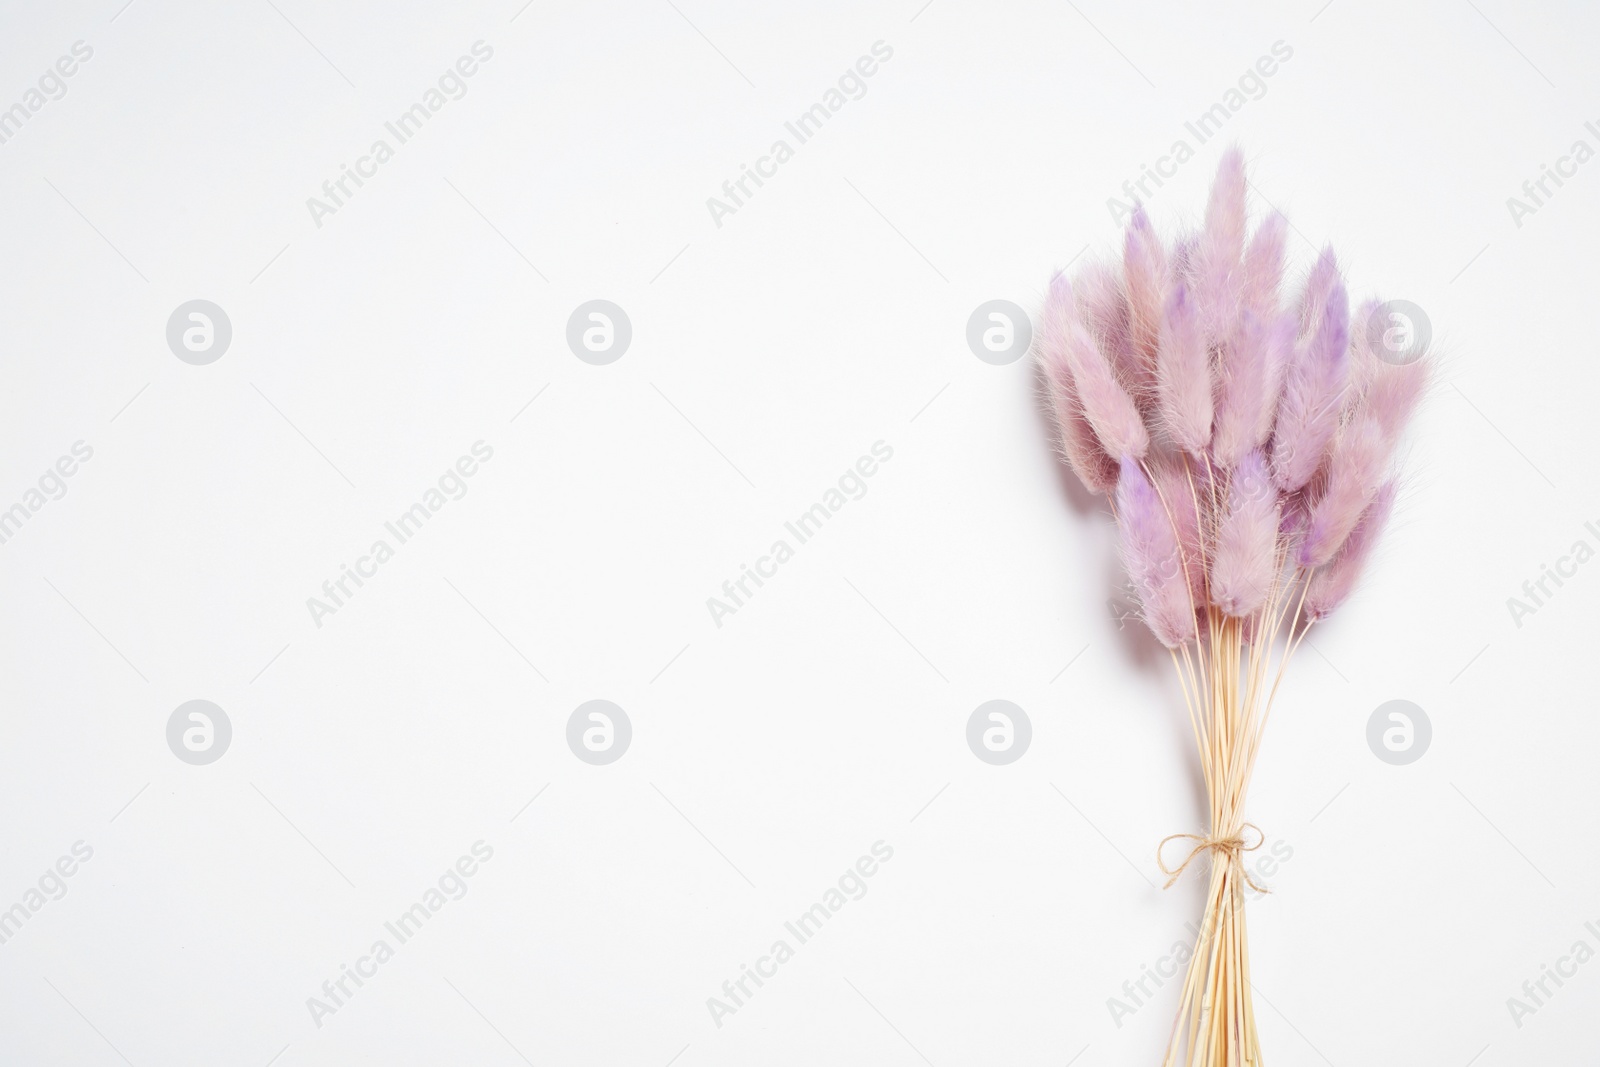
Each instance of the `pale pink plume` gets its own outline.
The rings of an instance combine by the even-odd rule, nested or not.
[[[1376,299],[1369,299],[1362,302],[1356,309],[1352,323],[1350,343],[1351,353],[1348,386],[1346,392],[1345,410],[1348,417],[1359,405],[1367,389],[1383,362],[1372,347],[1369,332],[1370,326],[1381,305]]]
[[[1143,372],[1135,384],[1136,392],[1145,392],[1152,383],[1161,330],[1167,282],[1167,267],[1165,251],[1143,208],[1140,204],[1135,209],[1125,236],[1123,262],[1130,317],[1131,338]]]
[[[1387,465],[1389,447],[1381,428],[1367,413],[1361,413],[1340,430],[1330,451],[1327,469],[1310,510],[1306,530],[1297,550],[1297,563],[1307,567],[1320,566],[1332,558],[1361,516],[1381,481]]]
[[[1203,537],[1213,529],[1209,494],[1204,469],[1197,470],[1180,455],[1168,454],[1153,464],[1154,484],[1170,515],[1181,550],[1193,603],[1198,606],[1206,602],[1206,570],[1210,552],[1203,543]]]
[[[1412,362],[1398,365],[1379,360],[1363,395],[1364,404],[1392,441],[1398,438],[1416,409],[1431,380],[1433,368],[1432,360],[1421,358]]]
[[[1242,150],[1236,145],[1225,151],[1221,158],[1211,191],[1205,218],[1205,236],[1208,243],[1218,250],[1231,264],[1239,261],[1244,249],[1246,225],[1246,195],[1247,185]]]
[[[1391,471],[1402,434],[1431,378],[1427,360],[1395,365],[1375,339],[1384,305],[1366,300],[1351,318],[1350,299],[1332,248],[1321,250],[1298,292],[1288,296],[1285,275],[1288,221],[1274,210],[1251,231],[1247,216],[1247,183],[1242,152],[1235,147],[1222,154],[1201,226],[1164,245],[1143,206],[1134,207],[1118,262],[1090,264],[1070,284],[1058,275],[1046,300],[1038,342],[1041,371],[1064,455],[1085,486],[1112,495],[1123,557],[1149,627],[1170,648],[1198,639],[1202,611],[1240,621],[1253,641],[1260,627],[1276,625],[1267,608],[1293,574],[1306,580],[1303,618],[1321,619],[1347,597],[1392,507],[1396,490]]]
[[[1224,342],[1231,333],[1238,309],[1243,279],[1242,261],[1246,229],[1246,184],[1242,152],[1236,146],[1223,154],[1211,192],[1194,270],[1194,296],[1204,336],[1211,343]]]
[[[1327,446],[1338,425],[1348,376],[1349,354],[1348,300],[1343,284],[1337,281],[1323,303],[1322,319],[1310,339],[1296,348],[1286,375],[1284,392],[1278,406],[1271,459],[1275,479],[1281,490],[1290,491],[1303,487],[1320,466]]]
[[[1308,275],[1300,300],[1299,329],[1302,337],[1311,335],[1320,323],[1328,300],[1341,280],[1337,259],[1332,249],[1329,245],[1323,249]]]
[[[1196,635],[1195,606],[1186,583],[1179,539],[1165,505],[1138,463],[1129,458],[1123,458],[1116,490],[1116,510],[1123,559],[1140,603],[1146,623],[1159,640],[1169,648],[1178,647]]]
[[[1140,392],[1154,386],[1149,373],[1138,353],[1133,338],[1130,308],[1121,273],[1110,265],[1095,261],[1084,268],[1073,286],[1079,318],[1111,365],[1114,372],[1136,402],[1140,399]]]
[[[1233,472],[1228,494],[1227,511],[1220,524],[1212,561],[1210,587],[1212,601],[1227,614],[1240,617],[1250,615],[1260,608],[1271,589],[1278,572],[1277,544],[1280,519],[1280,505],[1278,491],[1272,480],[1265,457],[1258,449],[1245,455]]]
[[[1241,296],[1242,305],[1261,318],[1275,317],[1279,309],[1279,288],[1282,280],[1287,227],[1287,221],[1283,215],[1275,211],[1260,223],[1244,256],[1244,279]]]
[[[1148,449],[1149,437],[1135,404],[1105,356],[1077,316],[1073,315],[1062,324],[1061,349],[1084,414],[1105,452],[1115,458],[1142,458]],[[1070,288],[1063,277],[1058,277],[1056,284],[1066,290],[1062,298],[1066,306],[1071,306]]]
[[[1170,262],[1169,277],[1172,284],[1193,282],[1194,268],[1200,235],[1192,232],[1180,233],[1174,244]]]
[[[1195,305],[1185,286],[1179,283],[1167,301],[1157,365],[1157,392],[1163,422],[1172,441],[1197,458],[1203,455],[1211,438],[1214,399],[1209,355]]]
[[[1383,363],[1376,367],[1364,396],[1359,399],[1347,423],[1340,428],[1330,448],[1322,492],[1313,505],[1305,537],[1299,547],[1298,560],[1303,566],[1318,566],[1328,562],[1340,548],[1376,494],[1405,425],[1421,397],[1430,371],[1426,360],[1401,366]]]
[[[1345,601],[1353,590],[1390,515],[1396,493],[1396,483],[1392,481],[1382,486],[1332,560],[1311,574],[1301,610],[1309,622],[1327,617]]]
[[[1219,383],[1212,450],[1214,460],[1227,468],[1238,463],[1247,452],[1263,445],[1272,431],[1285,368],[1293,348],[1294,320],[1282,315],[1264,319],[1248,306],[1241,313],[1233,344],[1225,350],[1219,362]]]
[[[1047,394],[1057,426],[1059,448],[1080,480],[1091,492],[1105,492],[1116,483],[1118,464],[1101,447],[1084,413],[1066,354],[1066,333],[1074,317],[1071,289],[1063,275],[1058,275],[1052,284],[1041,314],[1040,357]]]

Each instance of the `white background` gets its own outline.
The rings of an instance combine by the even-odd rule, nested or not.
[[[1035,402],[1029,361],[991,367],[966,347],[967,316],[991,298],[1035,311],[1052,271],[1118,246],[1105,201],[1183,137],[1199,151],[1149,202],[1164,232],[1195,220],[1224,142],[1245,146],[1257,218],[1270,202],[1291,215],[1297,264],[1332,240],[1356,295],[1409,299],[1427,310],[1446,362],[1415,429],[1401,509],[1363,589],[1293,662],[1259,765],[1248,816],[1294,852],[1250,911],[1253,974],[1266,1053],[1278,1064],[1570,1064],[1592,1048],[1600,962],[1589,962],[1519,1028],[1505,1002],[1600,922],[1593,670],[1600,564],[1586,565],[1519,628],[1505,602],[1600,521],[1594,474],[1597,162],[1516,226],[1505,203],[1600,119],[1592,8],[1503,2],[1163,5],[923,2],[753,6],[699,1],[323,4],[112,2],[6,6],[0,37],[0,107],[10,106],[79,39],[94,55],[0,150],[0,509],[15,503],[79,439],[94,455],[0,550],[0,909],[12,906],[79,840],[94,854],[0,949],[0,1063],[21,1064],[952,1064],[1151,1064],[1165,1045],[1178,983],[1117,1025],[1107,1005],[1200,916],[1202,875],[1161,892],[1156,840],[1203,826],[1192,744],[1166,659],[1107,608],[1118,582],[1104,509],[1066,486]],[[479,39],[495,50],[467,87],[320,229],[305,205]],[[879,439],[895,454],[816,538],[719,629],[705,605]],[[305,605],[480,439],[495,451],[468,486],[320,629]],[[879,839],[894,858],[736,1014],[715,1025],[706,1004]],[[345,1005],[316,1025],[306,1003],[480,839],[494,858]],[[745,206],[716,226],[705,204],[880,39],[894,56]],[[1035,737],[1021,761],[992,768],[966,748],[967,716],[994,697],[1025,708]],[[596,697],[624,707],[635,735],[618,763],[590,767],[566,747],[567,716]],[[1390,767],[1366,747],[1367,717],[1397,697],[1426,709],[1435,737],[1421,761]],[[633,344],[609,367],[581,363],[565,345],[567,316],[595,297],[627,310]],[[224,707],[235,735],[218,763],[190,767],[166,746],[167,717],[192,698]],[[196,297],[226,309],[233,344],[208,367],[179,362],[164,340],[168,315]],[[1280,40],[1294,53],[1207,145],[1184,130]]]

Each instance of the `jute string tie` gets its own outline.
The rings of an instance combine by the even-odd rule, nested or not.
[[[1259,893],[1269,893],[1268,889],[1257,884],[1243,866],[1243,853],[1260,849],[1264,843],[1264,835],[1260,828],[1246,821],[1234,835],[1225,836],[1215,834],[1208,836],[1185,833],[1169,835],[1159,843],[1157,853],[1158,865],[1163,873],[1169,876],[1163,888],[1169,888],[1177,881],[1189,864],[1204,852],[1214,852],[1225,856],[1230,864],[1239,870],[1245,883]],[[1176,867],[1169,868],[1162,857],[1166,844],[1174,840],[1189,840],[1196,843]],[[1246,844],[1245,829],[1253,830],[1257,836],[1256,844]]]

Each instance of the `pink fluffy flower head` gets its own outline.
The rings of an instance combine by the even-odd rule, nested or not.
[[[1286,218],[1274,211],[1250,230],[1243,155],[1233,148],[1221,158],[1202,229],[1165,246],[1142,205],[1133,210],[1117,263],[1086,266],[1073,286],[1058,276],[1045,303],[1038,355],[1063,454],[1088,489],[1112,496],[1125,565],[1149,628],[1169,648],[1202,639],[1206,617],[1243,619],[1248,639],[1272,625],[1264,620],[1303,593],[1302,619],[1322,619],[1349,596],[1388,516],[1396,491],[1393,462],[1405,429],[1431,378],[1427,359],[1403,365],[1383,360],[1365,334],[1378,302],[1364,302],[1352,319],[1346,286],[1331,248],[1320,253],[1292,296],[1286,291]]]
[[[1186,566],[1199,564],[1185,559],[1180,536],[1166,504],[1136,461],[1123,459],[1116,490],[1117,513],[1123,559],[1148,626],[1164,645],[1174,648],[1193,638],[1196,626],[1195,609],[1186,575]]]
[[[1390,515],[1396,493],[1396,484],[1391,481],[1380,488],[1360,516],[1352,531],[1330,561],[1313,572],[1308,583],[1303,608],[1304,616],[1313,621],[1325,618],[1346,600],[1352,592]]]
[[[1167,301],[1156,366],[1156,388],[1163,423],[1170,440],[1180,448],[1196,457],[1203,455],[1211,439],[1214,413],[1212,375],[1200,310],[1184,285],[1179,283]]]
[[[1083,409],[1067,356],[1068,334],[1075,321],[1071,289],[1064,276],[1058,274],[1052,283],[1041,317],[1039,352],[1043,381],[1058,432],[1058,447],[1079,479],[1093,492],[1107,492],[1116,485],[1118,465],[1103,449]]]
[[[1258,449],[1247,453],[1232,473],[1228,495],[1228,510],[1219,525],[1211,568],[1211,595],[1213,603],[1228,615],[1243,617],[1253,614],[1266,599],[1279,572],[1277,548],[1280,517],[1280,499],[1264,457]]]
[[[1349,318],[1348,300],[1342,283],[1337,282],[1319,302],[1318,322],[1303,344],[1296,348],[1287,371],[1283,392],[1279,399],[1273,439],[1272,460],[1275,480],[1287,492],[1304,487],[1321,464],[1328,444],[1337,428],[1346,390],[1349,364]]]
[[[1112,458],[1142,458],[1149,447],[1149,434],[1124,380],[1117,372],[1113,354],[1108,354],[1073,310],[1072,294],[1067,289],[1058,312],[1065,318],[1059,325],[1062,357],[1085,417],[1103,450]],[[1058,279],[1060,285],[1066,287],[1065,279]]]
[[[1138,392],[1147,393],[1154,380],[1156,360],[1163,321],[1168,269],[1166,253],[1143,208],[1139,206],[1135,210],[1125,237],[1123,267],[1130,314],[1130,333],[1141,374],[1135,386]]]

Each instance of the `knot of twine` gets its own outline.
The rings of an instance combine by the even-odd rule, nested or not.
[[[1169,835],[1159,843],[1157,853],[1158,865],[1163,873],[1169,876],[1163,888],[1169,888],[1177,881],[1189,864],[1201,854],[1208,851],[1219,853],[1225,856],[1230,864],[1239,870],[1245,883],[1257,892],[1265,894],[1271,891],[1255,882],[1243,865],[1243,853],[1261,848],[1264,843],[1264,835],[1260,828],[1251,823],[1242,823],[1238,832],[1230,836],[1213,835],[1209,836],[1185,833]],[[1169,868],[1164,861],[1162,854],[1168,842],[1185,838],[1196,843],[1175,868]],[[1254,830],[1258,839],[1254,845],[1246,844],[1244,829]]]

